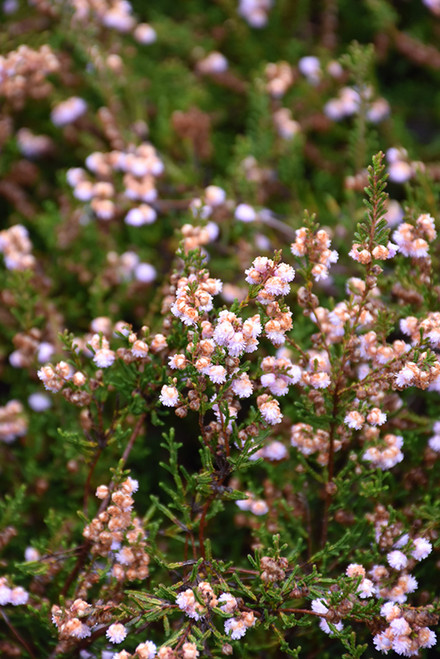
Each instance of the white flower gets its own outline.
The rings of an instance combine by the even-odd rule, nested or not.
[[[165,385],[163,385],[159,399],[162,404],[169,407],[174,407],[177,405],[179,398],[179,393],[176,387]]]
[[[284,283],[288,283],[294,280],[295,275],[295,271],[293,267],[283,262],[281,262],[276,268],[274,273],[277,278],[281,279]]]
[[[317,84],[320,79],[322,74],[320,62],[318,58],[314,56],[304,56],[299,60],[298,64],[298,68],[301,73],[306,77],[311,84]]]
[[[149,45],[155,42],[157,38],[157,35],[153,27],[146,23],[142,23],[137,25],[133,33],[134,38],[140,43],[144,45]]]
[[[404,161],[397,161],[390,164],[388,168],[389,178],[392,181],[398,183],[403,183],[409,180],[413,175],[413,169],[410,164]]]
[[[392,642],[392,649],[398,654],[406,656],[412,656],[411,647],[411,643],[410,639],[406,636],[400,635],[402,636],[395,637]]]
[[[235,333],[234,329],[232,325],[229,321],[223,320],[219,323],[218,323],[215,329],[213,338],[215,342],[220,346],[226,346],[233,337]]]
[[[91,631],[89,627],[85,624],[81,622],[78,618],[74,618],[70,620],[70,623],[74,623],[73,627],[70,630],[70,636],[80,639],[86,638],[91,635]]]
[[[10,596],[10,603],[15,606],[26,604],[29,598],[29,594],[23,588],[19,586],[12,589]]]
[[[404,533],[394,544],[393,547],[399,549],[400,549],[406,545],[408,543],[409,539],[409,535],[408,533]]]
[[[216,384],[223,384],[226,380],[226,370],[223,366],[219,365],[214,365],[209,368],[207,373],[211,381]]]
[[[206,203],[210,206],[216,206],[220,205],[224,203],[226,199],[226,194],[225,190],[218,186],[210,185],[205,190],[205,199]],[[226,63],[226,69],[227,67],[227,62],[226,58],[223,58]],[[220,57],[223,57],[219,52]]]
[[[197,603],[193,592],[190,588],[178,594],[176,598],[176,603],[179,608],[183,611],[191,618],[198,621],[200,617],[196,609]]]
[[[135,267],[134,272],[134,276],[136,280],[142,283],[150,283],[156,279],[157,273],[156,269],[150,263],[141,262]]]
[[[262,449],[262,457],[272,461],[282,460],[288,457],[288,453],[287,449],[283,443],[279,441],[274,440]]]
[[[350,428],[358,430],[361,429],[365,419],[360,413],[354,410],[346,414],[344,419],[344,423]]]
[[[419,630],[418,642],[420,643],[421,647],[425,647],[429,648],[434,646],[437,641],[436,634],[431,630],[428,627],[424,627]]]
[[[393,551],[388,553],[387,558],[389,565],[395,569],[400,570],[406,567],[408,560],[406,556],[402,552],[398,550]]]
[[[401,635],[407,635],[411,632],[411,628],[406,620],[402,617],[398,617],[393,619],[390,623],[390,627],[396,635],[400,636]]]
[[[39,551],[35,548],[31,546],[30,546],[28,547],[27,547],[24,554],[25,560],[30,562],[39,560],[40,556],[40,555]]]
[[[246,342],[243,336],[243,332],[235,332],[229,341],[227,347],[229,354],[233,357],[237,357],[241,355],[244,351],[246,346]]]
[[[327,267],[323,264],[319,263],[320,264],[315,264],[312,269],[312,274],[316,282],[323,280],[328,278],[329,274]]]
[[[412,369],[405,365],[395,376],[395,381],[396,385],[400,387],[404,387],[408,385],[413,381],[414,377],[414,373]]]
[[[436,452],[440,452],[440,435],[435,435],[428,440],[428,444],[431,449]]]
[[[322,619],[321,618],[319,625],[322,630],[323,631],[327,634],[329,635],[333,635],[333,631],[328,624],[326,620]],[[338,622],[333,625],[336,629],[337,631],[341,631],[343,629],[343,625],[342,622]]]
[[[431,553],[432,549],[432,545],[429,541],[422,537],[414,538],[414,543],[415,547],[411,553],[412,557],[419,561],[425,558]]]
[[[406,593],[411,593],[416,591],[418,587],[418,583],[416,579],[410,574],[406,574],[401,576],[399,580],[403,585]]]
[[[384,413],[378,408],[373,408],[369,413],[367,417],[367,421],[372,425],[376,425],[380,426],[384,424],[385,423],[387,419],[387,415]]]
[[[232,640],[237,640],[241,638],[246,634],[247,628],[245,624],[241,619],[235,618],[231,618],[226,620],[224,626],[226,634],[230,634]]]
[[[233,613],[236,609],[238,605],[236,598],[229,593],[223,593],[219,596],[218,601],[223,603],[220,609],[225,613]]]
[[[147,204],[143,204],[138,207],[130,209],[125,218],[124,222],[128,225],[134,226],[136,227],[154,223],[157,217],[156,211],[152,207]]]
[[[274,276],[268,278],[264,286],[265,290],[271,295],[276,296],[286,295],[289,293],[290,289],[289,285],[281,280],[281,278]]]
[[[240,398],[246,398],[252,395],[253,390],[253,386],[247,374],[243,372],[239,377],[234,379],[231,384],[231,388],[234,393]]]
[[[125,639],[127,635],[127,631],[123,624],[119,623],[114,623],[107,629],[106,634],[107,637],[110,642],[116,644],[121,643]]]
[[[391,648],[391,643],[390,639],[386,636],[384,632],[380,632],[382,633],[376,634],[373,638],[373,642],[377,650],[387,653]]]
[[[397,605],[390,601],[383,604],[380,610],[380,615],[382,616],[389,622],[395,618],[400,617],[401,613],[401,609]]]
[[[138,358],[143,358],[147,356],[149,350],[148,346],[144,341],[140,340],[135,340],[132,346],[132,355]]]
[[[118,562],[119,563],[123,565],[129,565],[134,562],[135,558],[132,550],[128,547],[124,547],[119,550],[115,556],[115,557]]]
[[[364,578],[359,585],[357,591],[359,594],[360,598],[364,598],[371,597],[375,592],[375,587],[373,583],[370,579],[366,578]]]
[[[9,587],[4,584],[0,584],[0,605],[6,605],[10,603],[11,601],[11,595],[12,591]]]
[[[330,377],[327,373],[323,372],[317,372],[309,375],[309,381],[311,386],[316,389],[320,389],[327,388],[331,382]]]
[[[116,357],[115,352],[111,350],[106,348],[101,349],[97,350],[93,358],[94,363],[100,368],[106,368],[110,366],[114,363]]]
[[[313,599],[311,603],[311,608],[314,612],[322,614],[326,614],[328,612],[328,608],[324,603],[325,599],[324,601],[320,599]]]
[[[123,483],[123,488],[131,494],[137,492],[139,488],[139,481],[136,479],[131,478],[133,477],[128,476],[126,480]]]
[[[258,516],[264,515],[267,514],[268,510],[269,510],[268,506],[266,502],[262,500],[256,500],[251,502],[249,508],[252,513]]]
[[[240,221],[247,223],[254,222],[257,216],[255,211],[250,205],[242,203],[237,206],[235,212],[235,218]]]
[[[280,410],[278,401],[272,399],[264,402],[259,405],[259,410],[262,416],[267,423],[274,425],[280,422],[283,418]]]
[[[140,644],[136,647],[136,652],[141,659],[153,659],[156,655],[157,648],[156,644],[151,641],[147,641]]]
[[[48,409],[52,406],[52,402],[50,398],[46,395],[42,393],[37,392],[32,394],[28,397],[28,403],[31,409],[36,412],[42,412]]]
[[[76,97],[72,97],[62,102],[53,108],[51,115],[51,119],[54,125],[59,126],[63,126],[73,122],[87,111],[87,103],[82,98]]]

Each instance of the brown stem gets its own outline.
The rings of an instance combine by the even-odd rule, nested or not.
[[[61,593],[64,598],[66,596],[70,586],[76,578],[85,563],[91,543],[90,541],[86,541],[83,546],[79,554],[75,565],[70,573],[67,577]],[[143,414],[139,419],[134,429],[121,458],[123,467],[127,461],[136,439],[138,436],[145,420],[147,414]],[[99,509],[98,514],[104,511],[108,504],[110,499],[110,495],[114,488],[115,484],[113,479],[109,486],[109,495],[102,502]]]
[[[203,559],[207,558],[206,557],[205,553],[204,540],[204,532],[206,525],[206,516],[208,512],[210,506],[212,502],[216,495],[211,495],[205,503],[200,520],[199,527],[199,543],[200,553]]]
[[[78,556],[75,566],[67,577],[60,595],[65,598],[71,585],[76,578],[85,562],[91,543],[90,541],[86,541],[82,547]]]
[[[132,433],[124,451],[121,457],[120,462],[122,462],[122,468],[124,467],[127,461],[136,440],[142,428],[144,422],[146,418],[145,412],[139,419]],[[107,506],[109,502],[111,493],[113,492],[115,486],[115,482],[113,479],[109,485],[109,494],[102,502],[99,509],[99,513],[103,512]]]
[[[339,400],[338,389],[339,377],[338,379],[333,397],[332,415],[333,419],[330,429],[329,440],[329,453],[327,469],[327,481],[325,491],[325,500],[323,517],[321,541],[321,547],[325,546],[327,540],[329,517],[329,510],[333,494],[332,491],[331,486],[334,474],[334,443],[336,427],[336,416],[338,409]]]
[[[15,636],[18,641],[28,653],[32,659],[37,659],[37,655],[35,654],[33,650],[30,646],[12,624],[3,609],[0,609],[0,614],[13,635]]]
[[[335,0],[324,0],[322,14],[321,41],[323,47],[330,51],[334,51],[337,45],[338,15],[338,2]]]
[[[284,613],[284,612],[291,613],[299,613],[311,615],[325,618],[327,614],[321,613],[319,613],[312,610],[307,609],[295,608],[283,608],[279,610]]]
[[[88,511],[88,501],[90,494],[91,479],[92,479],[95,468],[102,453],[103,449],[101,446],[97,451],[93,460],[90,466],[85,486],[83,502],[83,512],[87,517]]]
[[[289,226],[283,222],[272,216],[265,215],[259,217],[259,221],[264,224],[284,234],[287,239],[294,242],[296,236],[295,231]]]
[[[286,336],[286,342],[290,344],[301,356],[308,364],[309,359],[309,355],[302,349],[292,337],[288,336]]]
[[[435,70],[440,70],[440,52],[435,46],[426,44],[415,38],[394,28],[390,32],[397,50],[409,59],[417,64],[431,68]]]
[[[139,434],[143,424],[146,418],[145,412],[139,419],[134,429],[121,458],[124,465],[127,461],[136,440]]]
[[[333,419],[330,427],[329,446],[329,454],[327,472],[327,478],[323,519],[321,541],[321,546],[324,547],[327,540],[329,516],[329,510],[334,493],[331,486],[334,475],[334,448],[335,434],[337,426],[337,417],[339,409],[342,392],[346,390],[343,386],[344,370],[350,355],[349,344],[352,334],[347,331],[344,337],[342,349],[342,357],[340,362],[337,366],[337,374],[333,392],[333,401],[331,414]],[[356,327],[372,286],[366,283],[352,326]],[[376,217],[373,218],[370,239],[370,248],[374,234]],[[366,267],[366,278],[367,282],[371,269],[371,262]]]

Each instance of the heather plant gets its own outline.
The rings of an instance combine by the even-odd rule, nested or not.
[[[260,1],[175,4],[93,0],[5,2],[0,64],[1,232],[1,364],[0,644],[1,656],[190,659],[198,657],[435,656],[440,608],[437,589],[440,350],[437,99],[431,99],[440,59],[435,43],[439,6],[413,0],[400,9],[385,0],[357,3]]]

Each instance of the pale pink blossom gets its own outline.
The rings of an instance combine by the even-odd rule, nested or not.
[[[119,623],[114,623],[106,630],[106,636],[110,642],[116,644],[121,643],[125,639],[127,635],[127,631],[123,624]]]
[[[96,351],[93,357],[94,363],[100,368],[106,368],[110,366],[114,363],[116,357],[115,352],[107,348],[101,348]]]
[[[150,640],[145,642],[141,643],[137,646],[135,651],[140,659],[152,659],[156,656],[157,648],[156,644]]]
[[[235,214],[235,218],[240,221],[246,223],[250,223],[255,221],[257,217],[256,211],[248,204],[241,203],[236,207]]]
[[[420,537],[414,538],[414,548],[411,553],[412,557],[419,561],[424,559],[431,553],[432,549],[432,545],[426,538]]]
[[[349,428],[357,430],[361,429],[365,421],[364,416],[355,410],[354,410],[347,413],[344,419],[344,422]]]
[[[236,395],[240,398],[246,398],[252,395],[253,389],[253,385],[247,373],[242,373],[238,378],[234,378],[231,384],[231,388]]]
[[[163,385],[159,399],[162,404],[169,407],[174,407],[178,404],[179,398],[179,393],[177,389],[173,386]]]
[[[227,373],[225,368],[220,365],[214,365],[208,368],[207,374],[212,383],[218,384],[222,384],[226,381],[226,377]]]
[[[274,425],[282,421],[282,416],[279,405],[278,401],[272,399],[268,399],[261,402],[257,402],[260,412],[264,420],[269,424]]]
[[[387,554],[387,561],[392,568],[399,570],[404,569],[407,565],[408,561],[407,557],[399,550],[394,550]]]

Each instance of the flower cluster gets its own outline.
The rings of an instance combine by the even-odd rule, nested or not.
[[[377,446],[369,447],[365,452],[363,456],[364,460],[371,463],[373,467],[376,467],[385,470],[390,469],[403,460],[404,456],[401,450],[404,442],[402,436],[389,433],[384,436],[383,440],[384,448],[381,448]]]
[[[0,408],[0,441],[7,443],[11,442],[18,437],[22,436],[26,433],[28,425],[21,402],[17,400],[11,400]]]
[[[436,634],[425,624],[434,619],[432,615],[425,611],[416,611],[412,609],[404,609],[392,602],[387,602],[381,608],[380,612],[382,616],[388,624],[384,630],[376,634],[373,639],[376,649],[386,653],[386,655],[390,649],[400,655],[407,656],[417,656],[421,648],[428,648],[433,647],[436,643]]]
[[[82,639],[91,636],[91,626],[95,621],[90,615],[93,611],[93,606],[83,599],[77,598],[70,606],[62,608],[57,605],[52,606],[52,621],[57,627],[61,639],[67,638]]]
[[[291,244],[291,253],[300,258],[306,256],[311,266],[311,272],[315,281],[327,279],[330,266],[338,260],[338,253],[334,250],[330,250],[331,244],[330,237],[325,229],[320,229],[314,234],[306,226],[296,230],[296,238],[295,242]]]
[[[71,97],[58,104],[52,109],[51,118],[54,125],[60,127],[74,122],[86,112],[87,108],[87,104],[82,98],[76,97]]]
[[[6,267],[10,270],[24,270],[33,268],[35,265],[35,258],[32,254],[32,246],[27,229],[22,224],[17,224],[0,232],[0,252],[3,254]]]
[[[213,309],[213,296],[221,292],[222,284],[218,279],[210,278],[206,271],[198,274],[192,274],[187,277],[181,277],[178,279],[175,291],[175,300],[171,307],[171,312],[186,325],[194,325],[203,319],[204,314]]]
[[[48,97],[53,88],[47,77],[60,71],[59,59],[49,45],[42,45],[37,51],[26,45],[22,45],[16,50],[11,51],[4,56],[0,56],[0,96],[4,97],[14,110],[21,110],[25,104],[28,97],[37,100]]]
[[[340,121],[359,112],[362,101],[359,91],[351,87],[344,87],[339,90],[337,97],[329,100],[324,107],[325,114],[331,119],[335,121]],[[381,97],[371,101],[372,89],[367,89],[363,91],[364,101],[367,107],[366,112],[367,119],[373,123],[378,123],[384,120],[390,114],[390,106],[387,100]]]
[[[212,588],[208,582],[201,582],[197,587],[197,600],[193,590],[189,588],[177,595],[176,600],[177,606],[191,618],[195,620],[198,620],[205,615],[207,608],[212,608],[217,606],[219,600],[216,597]]]
[[[150,558],[146,551],[146,536],[140,520],[132,515],[133,503],[132,494],[138,489],[138,482],[131,478],[127,478],[111,495],[108,487],[100,484],[95,495],[102,500],[110,498],[111,503],[100,512],[84,529],[83,535],[91,544],[91,551],[93,555],[109,558],[112,562],[111,575],[118,581],[144,579],[148,576]]]
[[[405,256],[417,259],[426,259],[429,255],[429,244],[436,238],[437,234],[435,227],[435,220],[428,214],[422,214],[417,218],[415,226],[405,222],[400,224],[393,233],[393,239],[398,246],[399,252]]]
[[[239,0],[238,12],[248,23],[252,28],[263,28],[266,24],[268,20],[268,15],[273,3],[273,0]]]
[[[86,24],[90,21],[95,21],[103,27],[115,30],[121,33],[127,33],[131,32],[136,40],[143,44],[148,44],[153,43],[156,39],[156,34],[153,28],[149,24],[139,23],[133,15],[131,4],[126,0],[72,0],[71,4],[73,11],[73,20],[81,24]]]
[[[328,460],[329,440],[329,435],[328,431],[321,429],[314,429],[311,425],[300,422],[291,426],[291,445],[299,450],[302,454],[307,456],[318,452],[317,461],[321,464],[327,464]],[[342,441],[336,438],[334,445],[334,450],[339,451],[342,446]]]
[[[145,143],[136,147],[132,145],[123,150],[114,150],[108,153],[100,152],[93,152],[86,159],[86,167],[96,178],[95,182],[83,168],[74,168],[67,171],[67,182],[72,186],[74,197],[83,202],[89,202],[92,210],[99,220],[108,221],[125,214],[124,220],[126,224],[137,227],[153,223],[157,217],[157,213],[150,204],[157,198],[156,178],[162,174],[164,167],[154,148],[151,144]],[[122,173],[122,188],[120,189],[120,173]],[[130,202],[138,203],[130,208]]]
[[[15,606],[24,605],[28,602],[29,597],[29,593],[21,586],[12,586],[8,585],[8,581],[6,577],[0,577],[0,606],[4,606],[11,605]]]
[[[266,85],[266,89],[270,96],[277,98],[282,97],[294,82],[294,75],[292,67],[286,62],[282,61],[277,63],[270,63],[266,65],[265,72],[267,80]]]
[[[397,183],[404,183],[413,177],[415,172],[414,163],[408,162],[408,154],[405,148],[398,147],[393,147],[387,150],[388,170],[390,180]]]

